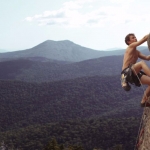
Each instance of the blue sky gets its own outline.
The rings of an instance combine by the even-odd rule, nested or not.
[[[47,40],[52,40],[56,41],[63,40],[68,40],[72,41],[77,44],[90,48],[97,50],[105,50],[113,48],[126,48],[124,41],[125,35],[129,33],[136,33],[137,39],[141,39],[142,37],[150,32],[150,15],[149,11],[150,1],[146,0],[140,1],[142,0],[54,0],[56,1],[48,0],[0,0],[0,11],[1,9],[0,17],[1,21],[0,26],[0,49],[13,50],[20,50],[30,48],[35,46]],[[146,47],[146,43],[142,45]]]

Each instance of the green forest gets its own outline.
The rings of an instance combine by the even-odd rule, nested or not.
[[[42,123],[62,121],[70,119],[83,119],[88,118],[107,117],[111,116],[111,118],[115,117],[119,118],[126,117],[136,117],[141,116],[142,110],[139,106],[142,93],[139,89],[133,89],[130,93],[126,93],[121,89],[118,86],[119,83],[116,82],[117,77],[107,78],[109,77],[100,77],[96,76],[94,77],[80,78],[72,80],[61,81],[55,82],[47,82],[39,84],[37,83],[29,83],[20,81],[6,80],[8,81],[0,80],[0,96],[1,98],[0,113],[4,115],[0,115],[0,122],[4,122],[1,125],[0,130],[3,131],[20,127],[25,127],[29,125],[33,125],[38,123]]]
[[[66,148],[69,146],[81,148],[85,150],[101,149],[105,150],[109,148],[113,149],[118,147],[122,147],[119,149],[132,150],[135,143],[141,115],[143,109],[139,107],[140,97],[142,93],[139,89],[134,89],[129,93],[124,92],[119,86],[119,82],[116,76],[110,78],[106,76],[102,77],[97,76],[93,77],[87,77],[55,82],[35,83],[10,80],[0,80],[0,94],[1,98],[0,113],[0,122],[2,122],[0,129],[0,142],[4,141],[7,146],[25,150],[41,150],[45,148],[50,141],[54,138],[58,143]]]
[[[35,150],[40,150],[44,149],[51,140],[51,139],[55,138],[60,145],[64,145],[64,147],[68,147],[69,145],[73,145],[80,146],[85,150],[101,149],[105,150],[109,148],[112,148],[117,145],[122,145],[122,149],[127,150],[133,150],[135,145],[140,119],[131,117],[133,118],[112,119],[106,118],[95,119],[75,120],[73,120],[63,121],[55,123],[49,123],[49,124],[29,126],[24,128],[20,128],[15,130],[9,130],[4,132],[0,132],[0,141],[5,141],[5,145],[12,146],[19,149],[23,149],[28,150],[26,149]]]
[[[126,92],[121,88],[119,71],[121,64],[117,61],[122,59],[122,57],[114,56],[112,57],[93,59],[87,61],[77,62],[72,64],[68,62],[56,62],[58,61],[44,62],[34,61],[22,59],[0,62],[0,126],[0,141],[1,145],[0,150],[4,147],[9,150],[133,150],[136,144],[136,140],[143,110],[140,106],[140,102],[143,94],[142,88],[137,88],[133,86],[130,92]],[[112,60],[114,65],[112,68]]]

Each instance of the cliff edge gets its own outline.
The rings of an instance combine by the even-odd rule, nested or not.
[[[141,128],[139,134],[137,145],[137,150],[150,150],[150,107],[145,107],[143,111],[144,111],[143,114],[141,122]],[[148,102],[150,103],[150,96]]]

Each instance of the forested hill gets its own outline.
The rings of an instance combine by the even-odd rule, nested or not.
[[[33,82],[48,82],[61,80],[65,80],[78,78],[83,77],[89,77],[98,75],[99,76],[109,76],[120,75],[121,70],[122,66],[123,56],[109,56],[105,57],[97,58],[74,63],[64,61],[60,61],[48,59],[41,57],[35,57],[23,58],[1,62],[0,63],[0,79],[6,79],[4,80],[11,79],[24,81]],[[150,65],[150,62],[146,61],[147,64]]]
[[[61,80],[65,80],[77,78],[82,77],[97,76],[95,75],[101,76],[108,75],[106,76],[119,75],[119,73],[120,75],[123,56],[107,56],[109,57],[105,57],[94,59],[92,59],[75,63],[64,62],[58,61],[49,61],[45,62],[37,61],[33,61],[33,57],[31,60],[27,59],[21,59],[13,60],[2,62],[0,62],[0,79],[12,79],[25,81],[32,82],[43,82]]]
[[[60,121],[71,119],[81,118],[100,117],[104,116],[119,117],[140,116],[142,110],[139,106],[142,92],[139,88],[134,88],[128,93],[124,92],[120,85],[120,76],[112,76],[111,78],[106,76],[102,77],[95,76],[93,77],[86,77],[63,81],[37,84],[38,83],[30,83],[15,81],[0,81],[0,104],[0,113],[4,115],[0,115],[0,122],[3,122],[0,130],[4,130],[26,126],[35,124],[40,123],[44,123]]]
[[[5,138],[5,144],[9,146],[14,148],[15,147],[19,150],[50,150],[46,147],[53,137],[57,140],[59,145],[63,144],[66,148],[71,145],[78,145],[70,150],[108,150],[106,149],[115,150],[132,150],[135,148],[135,144],[138,130],[140,122],[140,118],[129,117],[131,118],[114,118],[116,119],[108,118],[85,119],[80,120],[80,119],[65,121],[58,122],[54,123],[49,123],[42,125],[31,125],[27,127],[21,128],[17,130],[10,130],[6,132],[0,132],[0,141],[3,141]],[[54,144],[49,144],[49,147],[55,146],[54,150],[65,150],[56,148],[56,143],[52,143]],[[83,148],[78,148],[81,146]]]
[[[123,144],[124,149],[132,150],[133,148],[140,118],[143,110],[140,106],[140,102],[142,97],[143,92],[141,87],[137,88],[132,86],[131,92],[126,92],[121,88],[120,79],[120,74],[123,56],[112,56],[90,59],[78,62],[73,62],[61,60],[57,60],[38,56],[29,57],[26,55],[27,57],[18,59],[9,57],[9,62],[7,58],[1,58],[6,61],[0,62],[0,120],[0,142],[4,140],[8,144],[13,144],[23,150],[28,150],[43,149],[44,147],[52,137],[56,137],[59,143],[63,143],[67,145],[69,143],[78,145],[82,144],[85,150],[90,150],[97,148],[109,149],[118,144]]]

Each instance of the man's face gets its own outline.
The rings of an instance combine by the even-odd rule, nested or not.
[[[127,42],[130,44],[134,42],[137,42],[137,38],[133,35],[130,36],[130,41]]]

